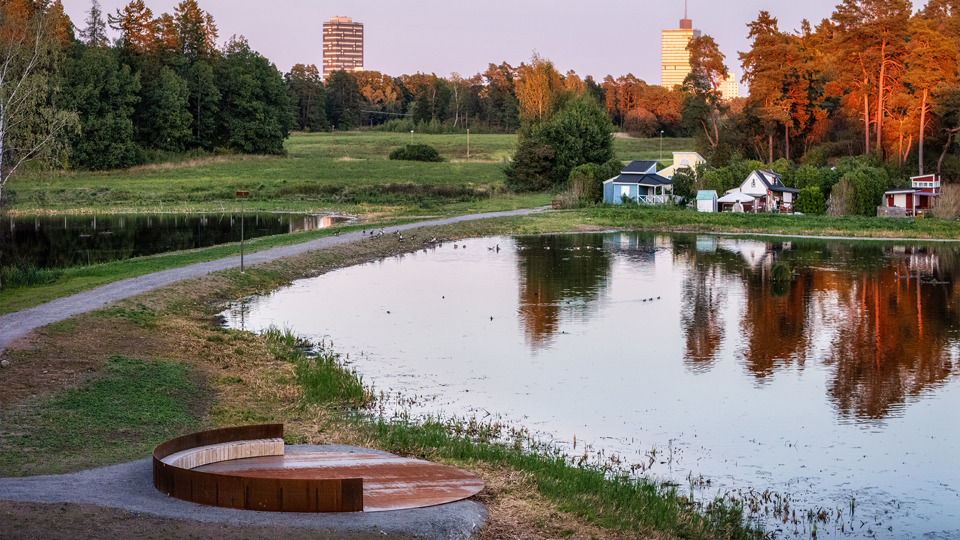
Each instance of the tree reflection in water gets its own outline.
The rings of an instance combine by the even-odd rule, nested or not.
[[[906,247],[875,243],[769,242],[719,239],[715,249],[693,249],[691,241],[679,236],[675,244],[675,257],[688,260],[688,270],[684,280],[681,324],[686,337],[684,360],[693,372],[710,369],[725,338],[731,340],[745,367],[760,383],[789,366],[802,369],[806,361],[814,360],[833,367],[832,379],[827,384],[827,394],[841,416],[880,421],[912,397],[940,385],[953,373],[953,358],[957,352],[958,295],[952,283],[958,269],[958,251],[952,247]],[[731,279],[742,279],[743,301],[738,336],[725,336],[722,315]],[[777,261],[793,268],[793,279],[779,292],[769,270]]]
[[[552,235],[516,238],[519,290],[518,314],[529,344],[536,348],[547,346],[559,331],[560,314],[564,311],[581,316],[587,315],[607,284],[612,260],[611,254],[603,248],[603,235],[585,234],[581,235]]]

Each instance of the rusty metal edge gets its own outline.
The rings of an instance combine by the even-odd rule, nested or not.
[[[236,441],[269,438],[283,438],[283,424],[260,425],[232,427],[193,433],[172,439],[157,446],[153,453],[153,482],[156,489],[174,498],[205,505],[250,510],[288,512],[355,512],[363,510],[363,478],[337,479],[292,479],[245,477],[195,471],[166,464],[161,460],[170,454],[196,447]]]

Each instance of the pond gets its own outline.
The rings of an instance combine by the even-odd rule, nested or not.
[[[179,250],[192,249],[239,241],[241,237],[241,215],[228,213],[212,214],[145,213],[141,214],[121,214],[53,216],[7,217],[0,228],[0,245],[3,251],[3,265],[44,268],[62,268],[93,264]],[[247,239],[299,231],[325,228],[350,219],[344,216],[280,213],[245,213],[244,218],[244,235]]]
[[[960,290],[952,285],[960,273],[960,248],[955,244],[910,244],[639,233],[614,233],[471,239],[299,281],[268,296],[248,298],[225,313],[231,326],[254,330],[284,325],[314,340],[329,340],[377,390],[413,396],[413,413],[498,419],[527,427],[574,455],[617,455],[633,472],[673,482],[705,499],[727,491],[755,505],[768,530],[823,536],[960,538],[960,421]]]

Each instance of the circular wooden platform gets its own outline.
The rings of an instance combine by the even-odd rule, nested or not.
[[[255,457],[213,463],[194,468],[194,471],[243,477],[301,479],[332,479],[363,478],[363,508],[364,512],[409,509],[454,502],[474,495],[483,489],[483,481],[471,473],[455,468],[420,460],[373,454],[330,452],[299,452],[282,455]]]

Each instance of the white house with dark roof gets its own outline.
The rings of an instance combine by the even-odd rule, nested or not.
[[[640,204],[664,204],[672,195],[672,181],[656,173],[656,161],[632,161],[623,168],[618,176],[607,180],[603,184],[604,203],[621,204],[625,197]]]
[[[769,170],[753,170],[739,187],[730,190],[725,194],[742,193],[754,198],[753,202],[743,203],[744,210],[750,212],[779,212],[792,213],[796,197],[799,192],[798,189],[786,187],[783,183],[781,175]]]

